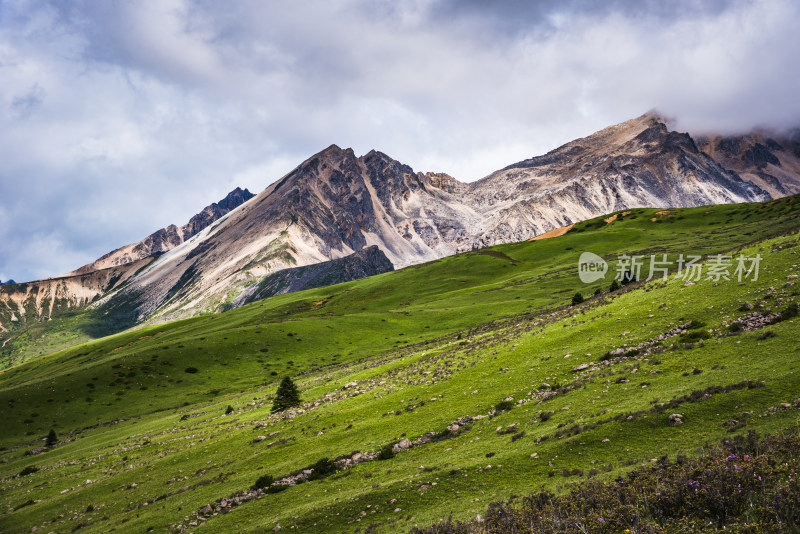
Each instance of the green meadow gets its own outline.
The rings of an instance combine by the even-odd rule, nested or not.
[[[580,223],[562,237],[491,247],[349,283],[269,298],[228,312],[124,332],[42,356],[0,372],[0,532],[212,532],[258,532],[289,529],[294,532],[404,532],[452,517],[463,521],[486,513],[487,504],[545,489],[559,494],[588,479],[610,480],[661,457],[696,456],[721,439],[754,430],[763,435],[797,430],[800,419],[800,329],[795,309],[800,293],[800,198],[790,197],[770,202],[673,210],[635,209]],[[617,256],[643,255],[642,279],[648,276],[650,255],[666,256],[675,267],[680,255],[733,255],[729,279],[701,279],[688,283],[674,273],[609,291]],[[251,490],[259,476],[294,477],[324,458],[340,461],[336,472],[273,491]],[[304,402],[299,408],[270,414],[276,386],[285,375],[295,379]],[[604,279],[585,285],[578,278],[577,259],[584,250],[596,253],[612,264]],[[761,258],[758,273],[739,281],[733,272],[739,255]],[[393,458],[370,459],[385,446],[397,446]],[[48,449],[44,441],[51,428],[59,442]],[[577,291],[587,298],[582,304],[570,305]]]

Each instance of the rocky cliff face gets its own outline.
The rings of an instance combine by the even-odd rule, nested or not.
[[[102,296],[123,286],[132,278],[137,271],[153,261],[153,258],[146,258],[134,262],[85,274],[55,278],[32,282],[0,286],[0,343],[4,346],[13,334],[30,323],[47,322],[54,316],[86,307]]]
[[[109,266],[125,265],[147,256],[152,261],[112,286],[93,281],[92,305],[111,318],[121,314],[118,324],[131,325],[143,321],[160,321],[217,311],[236,299],[247,301],[249,292],[271,274],[287,269],[339,260],[375,245],[396,268],[494,244],[525,240],[565,225],[617,210],[636,207],[682,207],[721,203],[758,201],[798,191],[800,176],[798,137],[776,140],[755,135],[734,140],[708,137],[698,143],[688,134],[671,131],[657,115],[648,114],[567,144],[547,154],[511,165],[473,183],[463,183],[444,173],[420,173],[376,150],[357,158],[352,150],[331,146],[301,163],[297,168],[247,202],[250,192],[237,190],[221,202],[208,207],[184,226],[163,228],[141,242],[120,249],[74,272],[75,294],[80,295],[83,281],[75,276]],[[0,315],[0,324],[8,328],[8,319]]]
[[[469,186],[466,201],[486,219],[483,231],[475,243],[481,246],[527,239],[555,228],[617,210],[638,207],[686,207],[700,205],[768,200],[771,196],[754,184],[743,180],[735,173],[722,167],[708,155],[701,152],[689,134],[670,131],[659,117],[653,114],[647,114],[636,119],[607,128],[588,137],[571,142],[545,155],[513,164]]]
[[[223,199],[206,207],[199,213],[193,216],[188,223],[180,227],[172,225],[157,231],[137,243],[127,245],[106,254],[97,260],[81,267],[64,276],[78,275],[129,263],[173,249],[254,196],[248,189],[243,190],[237,187]]]
[[[272,274],[246,288],[231,304],[230,308],[236,308],[248,303],[267,298],[271,296],[342,283],[392,271],[394,267],[378,246],[372,245],[350,255],[342,258],[305,266],[285,269]]]
[[[772,136],[766,132],[758,131],[738,137],[709,136],[697,137],[698,147],[722,166],[737,172],[742,178],[751,182],[767,192],[774,198],[800,193],[800,130],[787,135],[779,136]]]

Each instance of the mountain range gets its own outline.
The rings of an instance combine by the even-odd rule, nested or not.
[[[61,277],[0,287],[0,340],[5,347],[29,325],[83,309],[91,310],[114,331],[145,322],[159,322],[224,310],[264,296],[311,287],[304,280],[339,282],[494,245],[527,240],[599,215],[623,209],[643,207],[673,208],[760,201],[800,193],[800,133],[774,137],[761,131],[734,137],[717,135],[695,136],[671,130],[667,120],[652,112],[566,144],[546,154],[509,165],[473,183],[464,183],[444,173],[420,172],[375,150],[361,156],[334,144],[304,161],[295,169],[257,195],[237,188],[221,201],[205,208],[185,225],[163,228],[137,243],[124,246]],[[321,276],[302,271],[276,279],[274,273],[332,261]],[[347,262],[338,261],[365,250]]]

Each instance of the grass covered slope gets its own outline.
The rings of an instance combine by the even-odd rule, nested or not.
[[[227,317],[233,327],[264,321],[291,319],[312,315],[316,312],[357,317],[360,325],[374,327],[374,314],[388,312],[395,319],[412,313],[443,320],[443,312],[457,321],[442,325],[438,332],[448,332],[510,313],[539,310],[568,303],[561,293],[580,289],[573,271],[580,251],[589,250],[601,254],[641,251],[647,254],[686,248],[697,254],[722,250],[794,227],[799,212],[793,196],[773,202],[694,208],[674,213],[668,210],[635,210],[609,224],[601,217],[575,225],[567,242],[546,240],[501,246],[451,257],[429,264],[415,266],[392,276],[388,282],[347,284],[339,287],[355,290],[357,294],[335,294],[325,289],[296,297],[288,295],[242,315]],[[44,355],[132,327],[136,320],[135,306],[111,298],[103,307],[55,313],[47,323],[31,322],[0,348],[0,369],[32,360]],[[430,339],[436,333],[419,331],[414,339]],[[438,326],[412,320],[413,327]],[[209,327],[208,318],[201,318],[199,329]],[[453,305],[431,306],[431,302],[440,300]],[[323,311],[312,303],[325,299]],[[487,289],[501,290],[497,295],[486,293]],[[502,255],[507,252],[513,256],[513,262]],[[389,329],[391,335],[404,332]],[[353,304],[357,301],[364,301],[360,307]],[[408,341],[407,337],[391,341]],[[518,297],[523,302],[510,302]]]
[[[414,534],[500,534],[525,532],[570,533],[575,532],[712,533],[721,531],[757,533],[796,532],[800,527],[800,485],[797,480],[800,455],[800,435],[796,430],[790,434],[773,436],[759,440],[755,432],[728,438],[695,459],[679,455],[672,459],[665,455],[648,465],[635,468],[627,476],[611,481],[592,480],[573,485],[569,491],[557,496],[545,491],[523,498],[490,504],[485,514],[467,522],[443,521],[422,529],[413,529]]]
[[[27,532],[35,525],[49,530],[123,531],[259,531],[279,525],[309,532],[401,531],[449,516],[463,520],[484,512],[488,503],[544,487],[552,491],[587,477],[608,478],[664,455],[693,454],[701,444],[753,429],[766,434],[797,425],[798,411],[791,405],[800,390],[796,367],[800,329],[790,312],[799,292],[791,277],[799,273],[798,235],[800,200],[792,197],[763,204],[707,207],[673,211],[635,210],[610,222],[587,221],[560,238],[495,247],[342,285],[270,298],[221,315],[203,317],[118,335],[47,356],[0,373],[0,401],[7,423],[0,428],[0,506],[0,531]],[[586,249],[610,259],[619,254],[710,254],[730,250],[778,234],[788,234],[742,248],[742,252],[763,256],[758,282],[657,280],[596,297],[575,308],[567,305],[577,289],[588,296],[611,279],[585,286],[577,278],[576,259]],[[324,458],[339,459],[339,472],[274,493],[250,489],[263,474],[286,481]],[[298,410],[271,415],[271,401],[280,378],[292,374],[306,403]],[[50,450],[39,451],[51,427],[61,441]],[[385,460],[371,459],[385,445],[395,445],[396,455]],[[754,314],[772,314],[770,326]]]

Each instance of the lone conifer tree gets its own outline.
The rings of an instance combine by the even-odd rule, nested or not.
[[[301,402],[299,391],[289,376],[283,378],[277,389],[276,396],[272,408],[272,413],[276,413],[291,407],[299,405]]]
[[[46,439],[46,447],[50,447],[54,446],[57,442],[57,436],[54,430],[52,429],[51,429]]]

